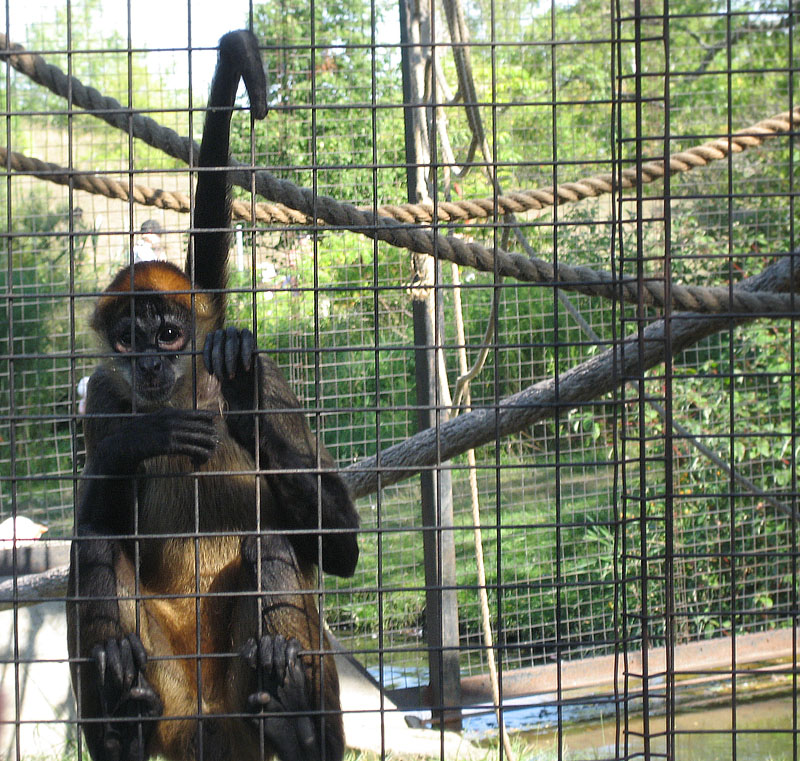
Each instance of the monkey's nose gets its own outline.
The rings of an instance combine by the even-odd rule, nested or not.
[[[160,373],[163,367],[163,362],[161,357],[156,354],[149,354],[138,358],[138,365],[140,370],[145,373],[154,375]]]

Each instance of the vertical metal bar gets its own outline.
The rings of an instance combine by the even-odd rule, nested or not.
[[[666,757],[674,761],[676,757],[675,688],[676,671],[675,654],[675,589],[673,581],[675,577],[675,527],[673,518],[675,509],[675,482],[673,400],[673,373],[671,331],[672,322],[671,295],[672,271],[671,180],[668,172],[664,177],[663,198],[664,230],[664,261],[663,272],[665,295],[664,407],[665,411],[664,424],[664,480],[665,484],[664,507],[665,535],[664,583],[665,593],[665,701]],[[671,92],[670,5],[669,0],[664,0],[662,11],[663,58],[663,88],[664,118],[663,151],[665,165],[670,166],[671,150]]]
[[[15,355],[15,315],[14,258],[13,237],[9,234],[5,242],[6,259],[5,290],[4,296],[8,327],[7,347],[8,355],[7,365],[8,377],[8,440],[9,450],[10,518],[15,522],[18,514],[17,491],[17,433]],[[21,728],[20,717],[21,702],[20,687],[19,612],[17,604],[18,560],[16,541],[11,546],[12,585],[13,687],[14,719],[13,723],[14,741],[14,761],[20,761],[22,754],[20,743]],[[10,67],[6,66],[5,105],[6,145],[12,146],[12,108]],[[6,231],[13,232],[13,212],[10,149],[6,158]],[[10,35],[10,8],[7,1],[5,11],[6,24],[5,33],[8,40]],[[16,538],[16,528],[12,528],[12,537]]]
[[[613,396],[614,401],[612,422],[614,434],[612,440],[613,474],[612,506],[614,523],[613,546],[613,630],[615,643],[614,652],[613,687],[615,716],[614,739],[614,752],[617,759],[627,756],[627,735],[628,721],[626,681],[627,677],[627,641],[624,634],[627,625],[624,613],[626,597],[620,581],[625,575],[625,523],[623,519],[624,509],[624,469],[620,465],[620,431],[624,421],[624,385]],[[612,176],[618,188],[622,167],[621,157],[622,146],[618,142],[621,137],[621,37],[619,0],[610,2],[609,32],[611,41],[610,48],[609,72],[611,85],[610,138],[609,144]],[[621,242],[622,195],[618,192],[610,205],[612,226],[609,250],[609,259],[613,281],[618,283],[618,264],[617,253],[622,254]],[[612,299],[610,322],[612,344],[615,350],[614,367],[617,367],[619,336],[617,302]]]
[[[646,321],[645,307],[641,295],[636,310],[635,320],[638,339],[638,359],[637,380],[639,384],[639,392],[636,399],[637,439],[639,445],[638,460],[638,485],[636,494],[638,533],[637,539],[640,570],[638,582],[640,591],[641,651],[641,685],[643,758],[648,761],[653,757],[653,726],[651,715],[657,702],[652,690],[649,656],[652,616],[649,596],[651,575],[651,566],[648,518],[649,499],[648,488],[651,480],[648,476],[647,461],[643,444],[646,440],[645,410],[646,378],[644,372],[644,349],[643,334]],[[643,108],[644,62],[644,40],[645,36],[642,1],[634,0],[633,32],[635,72],[634,77],[634,135],[635,165],[639,172],[644,160],[644,144],[645,137]],[[637,184],[635,191],[635,216],[636,278],[642,294],[645,275],[644,260],[645,243],[644,238],[644,196],[641,184]]]
[[[796,761],[800,755],[798,708],[798,618],[796,613],[791,617],[792,633],[792,654],[791,658],[792,678],[792,760]],[[795,141],[790,140],[788,146],[788,164],[790,168],[788,181],[789,237],[789,251],[797,252],[796,222],[797,216],[797,196],[796,175],[792,168],[798,165],[795,150]],[[798,437],[799,433],[797,420],[793,418],[790,430],[791,450],[793,454],[790,467],[791,473],[791,508],[794,513],[798,508]],[[792,611],[798,611],[798,530],[797,521],[792,521],[790,530],[791,546],[795,551],[791,553],[791,576],[793,580],[790,593]],[[793,379],[797,378],[798,369],[797,350],[798,322],[794,318],[790,325],[789,336],[790,370]],[[795,5],[791,0],[788,4],[788,62],[797,62],[794,44],[795,22]],[[791,111],[796,103],[795,96],[795,77],[791,75],[788,78],[788,106]],[[790,387],[791,409],[796,411],[798,402],[797,382],[791,382]],[[799,266],[795,253],[792,260],[793,270]],[[793,312],[797,314],[795,299]]]
[[[426,628],[429,653],[430,686],[434,720],[449,726],[460,726],[460,677],[458,653],[458,614],[456,590],[453,507],[451,473],[449,469],[430,469],[421,474],[421,492],[426,590]],[[436,283],[440,282],[440,273],[431,257],[421,256],[417,258],[418,272],[423,275],[413,299],[413,314],[415,353],[415,373],[419,430],[435,427],[448,418],[446,410],[441,409],[436,360],[438,341],[436,313]],[[423,133],[425,120],[419,112],[421,93],[415,93],[411,45],[414,39],[412,28],[414,10],[408,0],[399,0],[402,53],[402,68],[408,199],[415,202],[427,194],[420,168],[430,160],[417,149],[427,144]]]

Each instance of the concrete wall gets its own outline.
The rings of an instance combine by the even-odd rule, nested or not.
[[[0,729],[0,761],[14,761],[17,757],[17,745],[21,759],[60,759],[74,752],[75,722],[74,700],[71,693],[67,657],[65,611],[63,602],[49,602],[0,613],[0,693],[3,702]]]

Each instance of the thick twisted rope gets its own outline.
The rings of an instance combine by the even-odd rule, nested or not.
[[[435,216],[439,222],[465,221],[512,213],[519,213],[582,200],[649,183],[663,178],[667,171],[664,160],[653,160],[621,171],[618,187],[614,175],[610,173],[592,176],[550,187],[505,193],[493,198],[438,202],[435,207],[430,203],[383,205],[378,208],[378,215],[391,217],[408,224],[432,222]],[[124,107],[116,100],[82,84],[76,77],[68,77],[57,67],[47,63],[40,55],[28,53],[22,45],[8,41],[5,35],[0,34],[0,57],[26,76],[55,93],[90,112],[112,125],[188,164],[199,152],[198,144],[157,123],[151,118]],[[771,116],[733,134],[730,138],[719,138],[671,155],[669,165],[670,174],[686,172],[761,145],[768,139],[790,132],[800,125],[800,105],[792,110]],[[241,185],[250,189],[249,176]],[[302,222],[309,223],[313,218],[309,215]]]
[[[59,185],[69,186],[82,191],[127,202],[132,201],[139,204],[187,214],[191,209],[190,199],[188,195],[179,191],[170,191],[121,181],[105,176],[65,168],[56,164],[29,157],[17,152],[10,152],[0,145],[0,164],[16,172],[47,180]],[[297,224],[305,222],[307,218],[294,210],[279,204],[258,203],[255,207],[255,221],[262,224]],[[252,204],[235,199],[232,203],[232,218],[251,222]]]
[[[72,184],[77,189],[126,201],[130,199],[142,204],[185,213],[191,210],[187,194],[134,185],[131,193],[128,184],[105,177],[69,170],[54,164],[27,157],[0,147],[0,161],[15,171],[40,177],[62,185]],[[608,298],[617,298],[622,288],[622,300],[637,304],[639,293],[636,279],[616,280],[608,273],[581,266],[560,265],[557,271],[548,261],[500,251],[498,273],[529,282],[556,283],[565,289]],[[681,286],[673,284],[673,303],[683,310],[703,313],[746,312],[770,314],[774,316],[790,316],[796,307],[791,295],[765,292],[747,292],[736,288],[732,291],[726,286],[713,287]],[[493,271],[493,254],[480,244],[466,243],[451,236],[438,236],[434,243],[458,244],[437,252],[434,247],[427,248],[423,253],[439,254],[443,258],[484,271]],[[291,224],[294,211],[282,205],[256,204],[256,222]],[[661,307],[664,303],[665,286],[661,280],[644,282],[643,304]],[[250,221],[252,204],[235,200],[232,205],[235,218]],[[303,190],[289,183],[297,191]],[[401,234],[407,229],[401,226]]]
[[[347,229],[390,244],[451,261],[459,265],[524,281],[552,285],[586,294],[656,307],[665,307],[665,283],[646,279],[640,284],[634,278],[616,279],[609,273],[582,266],[559,265],[557,269],[548,261],[496,249],[492,252],[481,244],[435,233],[330,198],[276,177],[266,170],[245,169],[237,162],[232,161],[231,179],[236,184],[249,189],[253,180],[256,191],[268,200],[285,205],[335,228]],[[0,58],[8,61],[14,68],[93,115],[190,165],[199,152],[197,144],[131,109],[68,76],[39,56],[25,52],[24,48],[0,34]],[[672,309],[704,313],[755,314],[778,317],[793,316],[797,310],[791,294],[745,292],[737,288],[684,286],[672,284],[670,290]],[[682,171],[681,167],[700,166],[733,150],[739,152],[800,122],[799,106],[787,116],[768,119],[728,140],[717,140],[697,152],[685,151],[671,158],[669,171]],[[613,177],[607,176],[560,186],[548,194],[556,204],[580,199],[579,190],[595,195],[616,190]],[[666,170],[663,162],[649,162],[628,171],[629,186],[663,176]]]

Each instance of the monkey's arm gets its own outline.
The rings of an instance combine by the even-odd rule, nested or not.
[[[205,462],[217,447],[218,439],[211,411],[164,408],[150,413],[132,414],[130,403],[117,392],[112,374],[101,366],[90,378],[84,429],[87,452],[87,461],[80,493],[77,517],[78,530],[115,535],[131,534],[133,530],[134,486],[133,478],[144,460],[161,455],[186,455],[196,462]]]
[[[311,431],[299,402],[277,366],[265,357],[255,358],[255,342],[251,332],[230,327],[208,335],[204,349],[204,359],[208,371],[220,379],[228,410],[226,421],[233,438],[255,457],[257,419],[259,464],[263,470],[280,471],[266,476],[276,498],[277,510],[271,517],[278,528],[304,530],[289,537],[302,561],[317,564],[321,534],[322,569],[345,578],[354,574],[359,552],[355,532],[359,524],[359,518],[346,487],[336,471],[332,457]]]

